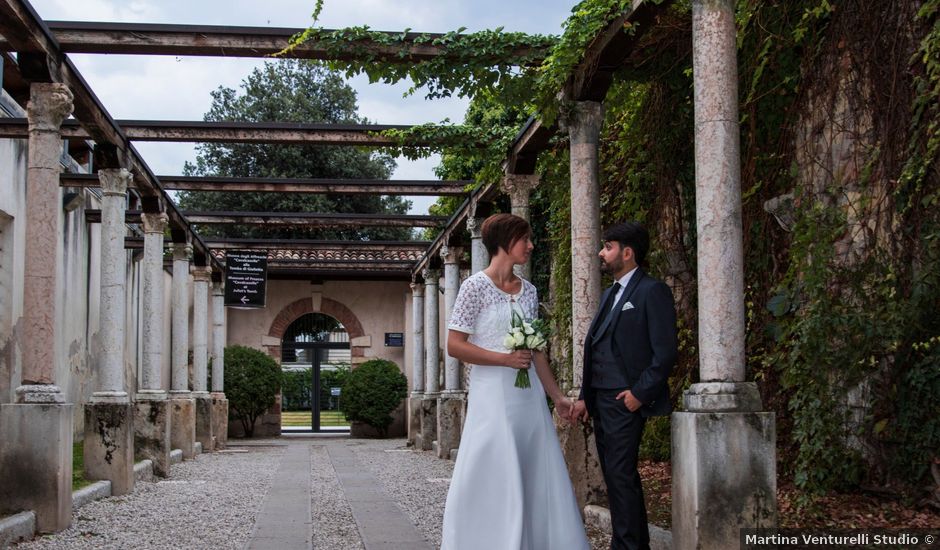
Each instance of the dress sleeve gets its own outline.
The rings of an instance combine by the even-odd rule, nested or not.
[[[539,316],[538,304],[539,306],[537,291],[534,285],[527,281],[525,281],[525,292],[523,298],[524,311],[528,320],[536,320]]]
[[[482,308],[483,301],[482,290],[475,279],[470,278],[464,281],[459,290],[458,295],[454,304],[451,317],[448,323],[448,329],[450,329],[470,334],[475,334],[475,329],[476,321]]]

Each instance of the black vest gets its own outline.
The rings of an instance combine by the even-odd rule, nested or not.
[[[591,387],[595,389],[629,389],[633,384],[628,380],[625,367],[617,361],[614,354],[612,337],[614,323],[612,322],[607,325],[605,332],[598,338],[592,340]],[[602,324],[604,320],[598,320]],[[615,311],[615,315],[620,313]]]

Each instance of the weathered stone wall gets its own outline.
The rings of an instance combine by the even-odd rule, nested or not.
[[[96,192],[80,190],[79,206],[72,211],[60,210],[63,229],[61,259],[57,276],[58,285],[53,299],[57,300],[56,341],[47,344],[54,347],[57,385],[64,391],[67,401],[79,405],[88,401],[95,388],[94,374],[98,340],[100,289],[100,225],[85,223],[85,210],[101,208]],[[14,390],[21,382],[20,356],[23,343],[20,338],[19,326],[23,307],[25,232],[26,168],[27,141],[4,139],[0,141],[0,403],[12,403]],[[127,292],[125,361],[126,391],[133,392],[136,388],[139,342],[140,257],[127,252]],[[0,99],[0,116],[26,117],[25,111],[4,92]],[[83,408],[76,405],[73,423],[75,437],[81,439],[83,432]],[[73,172],[85,169],[69,157],[63,157],[63,165]]]

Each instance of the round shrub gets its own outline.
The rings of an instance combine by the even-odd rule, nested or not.
[[[344,402],[343,409],[347,420],[364,422],[377,430],[381,437],[386,437],[388,427],[393,420],[390,415],[407,395],[407,380],[395,363],[387,360],[376,359],[362,363],[348,374],[343,389]]]
[[[234,345],[224,349],[224,387],[232,416],[241,422],[247,437],[252,437],[256,420],[275,404],[276,396],[280,389],[281,369],[277,362],[265,353],[249,347]]]

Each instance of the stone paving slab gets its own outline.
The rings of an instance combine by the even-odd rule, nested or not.
[[[399,549],[420,550],[431,550],[431,547],[394,500],[383,490],[378,480],[359,463],[350,447],[337,445],[327,448],[338,480],[343,489],[362,538],[362,542],[367,550],[395,550]]]
[[[313,549],[312,520],[310,494],[311,483],[310,464],[310,445],[298,442],[288,445],[265,499],[262,509],[258,515],[247,549],[252,550],[266,550],[274,548]]]

